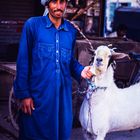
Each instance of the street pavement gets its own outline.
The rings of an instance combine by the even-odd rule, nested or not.
[[[6,104],[4,103],[5,104],[0,103],[0,140],[17,140],[18,133],[17,132],[13,127],[11,124],[8,113],[8,107],[6,102]],[[115,132],[107,134],[106,139],[104,140],[140,140],[140,129],[134,129],[136,130],[131,131],[133,132],[129,131]],[[83,133],[82,128],[73,128],[71,136],[71,139],[69,140],[86,140],[83,135]]]
[[[140,129],[136,129],[132,131],[115,132],[114,132],[107,134],[106,138],[104,139],[107,140],[140,140]],[[69,140],[86,140],[83,135],[83,132],[81,128],[76,128],[78,129],[73,129],[71,139]],[[89,139],[92,140],[94,139]]]
[[[128,131],[124,132],[115,132],[107,134],[106,139],[104,140],[140,140],[140,129],[136,129],[136,130],[131,131],[133,132]],[[76,128],[72,130],[72,131],[71,139],[69,140],[86,140],[83,135],[83,133],[82,128]],[[12,135],[9,134],[11,133],[7,133],[3,131],[2,132],[2,128],[0,128],[0,140],[17,140],[17,138]]]

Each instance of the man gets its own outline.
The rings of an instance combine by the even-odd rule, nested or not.
[[[21,38],[19,52],[17,62],[17,73],[16,78],[14,84],[15,97],[21,100],[21,110],[19,120],[19,140],[68,140],[70,136],[72,125],[72,99],[71,95],[72,89],[72,84],[71,75],[80,82],[80,77],[86,78],[90,78],[92,74],[90,73],[90,66],[84,67],[77,62],[74,58],[74,47],[76,36],[76,31],[72,25],[67,21],[63,19],[63,14],[65,10],[67,4],[67,0],[44,0],[44,4],[48,6],[48,10],[49,12],[47,16],[37,17],[30,18],[24,25],[23,32]]]

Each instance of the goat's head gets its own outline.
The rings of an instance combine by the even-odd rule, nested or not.
[[[114,50],[107,47],[109,46],[102,46],[104,45],[100,46],[95,50],[94,62],[93,60],[93,66],[91,70],[94,75],[99,75],[105,72],[107,69],[110,63],[111,58],[113,60],[122,58],[128,56],[127,54],[121,53],[117,53],[113,51]]]

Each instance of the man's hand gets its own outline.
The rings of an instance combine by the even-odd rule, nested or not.
[[[21,108],[24,113],[31,115],[33,109],[34,110],[35,110],[33,100],[32,98],[26,98],[22,100],[21,103]]]
[[[85,79],[90,79],[93,75],[91,71],[90,72],[91,66],[86,66],[81,73],[81,76]]]

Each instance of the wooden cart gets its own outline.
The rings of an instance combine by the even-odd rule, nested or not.
[[[17,120],[19,111],[20,105],[18,101],[18,100],[15,99],[13,92],[13,83],[12,84],[12,86],[10,88],[8,102],[8,108],[10,120],[14,128],[17,130],[19,129],[17,124]],[[0,63],[0,70],[6,72],[12,76],[12,82],[14,81],[15,76],[16,72],[16,64],[14,63]]]

